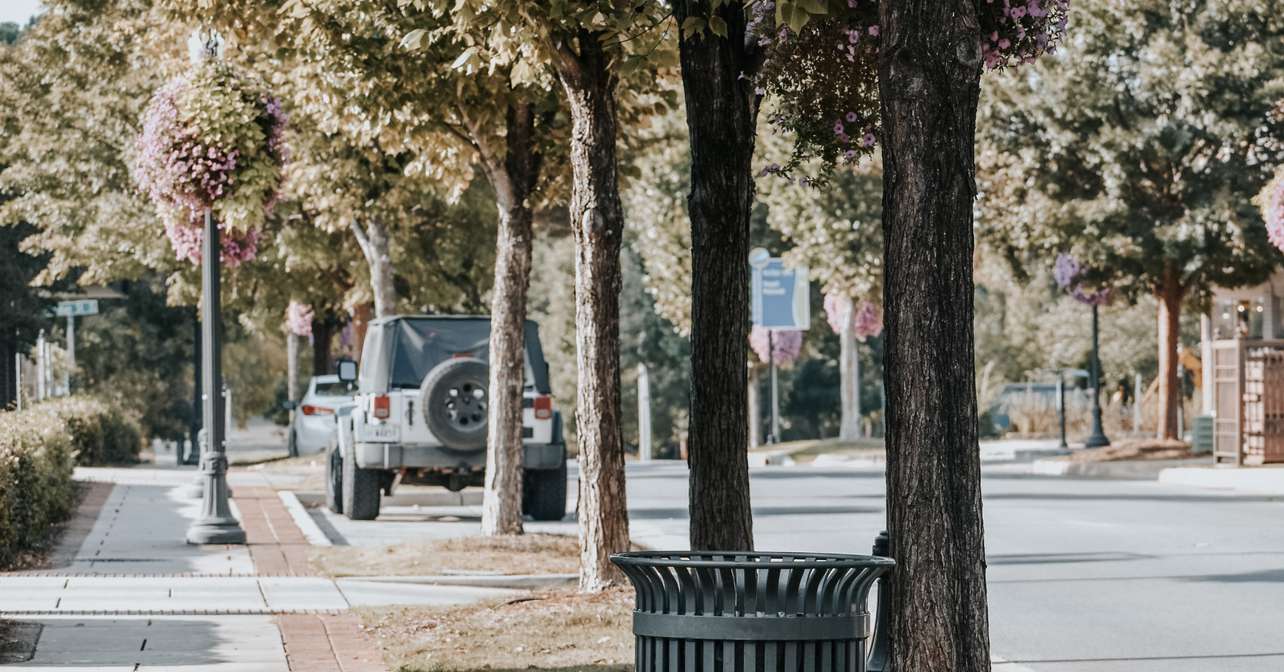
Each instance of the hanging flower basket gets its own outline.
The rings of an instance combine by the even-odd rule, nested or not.
[[[806,162],[817,158],[826,171],[838,164],[854,162],[873,152],[881,132],[878,66],[881,35],[879,0],[854,0],[825,2],[825,12],[813,14],[799,3],[790,3],[789,17],[774,0],[759,0],[751,6],[747,32],[765,55],[754,81],[755,92],[771,102],[767,119],[777,131],[794,136],[794,151],[786,165],[770,165],[764,172],[787,176]],[[980,55],[985,69],[993,70],[1031,62],[1041,55],[1053,51],[1065,33],[1070,0],[982,0],[977,7],[981,36]],[[804,24],[797,21],[801,12],[810,14]],[[804,176],[803,182],[816,179]]]
[[[1109,287],[1095,288],[1088,287],[1080,280],[1083,270],[1079,262],[1071,254],[1058,254],[1054,267],[1054,279],[1060,288],[1067,291],[1077,300],[1084,304],[1101,306],[1107,304],[1111,297],[1111,291]]]
[[[154,94],[142,117],[143,130],[137,142],[134,179],[156,206],[178,258],[200,263],[204,211],[209,208],[222,233],[221,257],[230,267],[255,258],[259,232],[276,199],[286,152],[283,140],[286,119],[278,101],[256,80],[213,58],[198,61],[189,71],[166,84]]]

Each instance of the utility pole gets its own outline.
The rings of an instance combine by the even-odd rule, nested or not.
[[[778,381],[777,370],[774,360],[774,330],[768,329],[768,336],[769,371],[770,387],[771,433],[767,442],[771,444],[779,443],[780,439],[778,398]]]
[[[68,313],[67,318],[66,340],[67,354],[66,367],[64,371],[64,387],[70,395],[71,387],[71,373],[76,364],[75,337],[75,316]]]

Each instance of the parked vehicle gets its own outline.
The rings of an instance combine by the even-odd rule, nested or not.
[[[380,510],[381,494],[391,494],[399,484],[441,485],[453,491],[482,484],[486,458],[490,319],[483,316],[394,316],[371,321],[366,334],[358,376],[351,361],[340,362],[340,380],[356,378],[358,389],[353,410],[347,421],[341,421],[327,460],[328,507],[358,521],[376,518]],[[560,520],[566,513],[567,473],[561,414],[555,408],[536,322],[526,321],[523,429],[523,511],[537,520]]]
[[[295,412],[292,417],[287,440],[290,457],[324,452],[336,430],[335,417],[340,408],[354,404],[355,387],[350,383],[341,381],[337,375],[313,376],[302,399],[292,405]]]

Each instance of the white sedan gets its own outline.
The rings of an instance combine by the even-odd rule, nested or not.
[[[355,391],[348,383],[341,382],[336,374],[312,377],[302,399],[295,404],[288,439],[289,456],[323,452],[335,430],[335,415],[341,408],[352,405]]]

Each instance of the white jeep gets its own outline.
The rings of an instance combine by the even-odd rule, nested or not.
[[[399,484],[441,485],[453,491],[482,484],[486,458],[490,318],[482,316],[394,316],[374,320],[368,325],[358,374],[350,361],[340,363],[340,378],[355,377],[359,387],[350,414],[337,416],[338,430],[327,452],[327,506],[355,520],[370,520],[378,517],[382,492],[390,495]],[[525,385],[523,419],[523,511],[537,520],[561,520],[566,513],[567,467],[560,412],[555,410],[536,322],[525,322]]]

